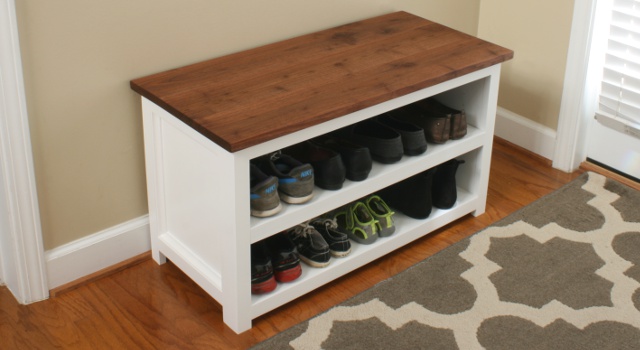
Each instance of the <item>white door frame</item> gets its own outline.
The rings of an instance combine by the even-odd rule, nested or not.
[[[586,158],[588,126],[596,111],[599,80],[596,75],[600,73],[602,61],[594,53],[593,47],[594,41],[594,29],[598,23],[596,17],[598,7],[603,5],[603,0],[575,0],[570,41],[567,58],[562,98],[553,161],[553,167],[567,172],[575,171]]]
[[[40,219],[34,173],[31,143],[27,112],[15,6],[15,0],[0,0],[0,169],[4,182],[0,186],[4,186],[6,198],[2,199],[6,201],[9,214],[8,232],[2,232],[0,251],[4,260],[2,282],[6,284],[20,303],[25,304],[45,299],[49,297]]]

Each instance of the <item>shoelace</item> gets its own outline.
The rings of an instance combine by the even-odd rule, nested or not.
[[[272,161],[274,161],[278,160],[281,156],[282,152],[283,151],[279,150],[270,155],[270,160]]]
[[[336,229],[338,228],[337,219],[334,217],[333,219],[329,219],[329,218],[324,219],[324,223],[326,227],[327,226],[332,229]]]
[[[308,221],[298,225],[294,228],[294,232],[297,234],[299,234],[305,237],[309,237],[309,232],[315,229],[310,225],[310,221]]]

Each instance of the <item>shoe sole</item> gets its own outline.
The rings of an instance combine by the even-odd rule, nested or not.
[[[427,150],[427,146],[422,147],[413,149],[405,149],[405,155],[410,156],[415,156],[423,154]]]
[[[311,260],[308,258],[301,255],[299,256],[302,261],[310,266],[318,268],[322,268],[326,267],[330,264],[330,260],[326,262],[319,262]]]
[[[398,156],[386,156],[376,155],[372,154],[373,161],[374,160],[384,164],[390,164],[395,163],[401,160],[402,158],[402,153]]]
[[[279,282],[283,283],[290,282],[295,280],[301,276],[302,270],[301,266],[298,263],[298,265],[292,268],[282,271],[275,271],[275,279]]]
[[[346,177],[348,179],[352,181],[362,181],[368,178],[369,172],[364,172],[360,173],[348,173]]]
[[[372,236],[366,239],[363,239],[355,235],[350,233],[349,235],[348,233],[349,238],[360,244],[367,245],[374,244],[377,239],[378,235]]]
[[[342,251],[330,250],[331,255],[334,257],[341,258],[339,257],[344,257],[350,254],[351,250],[351,248],[350,248],[346,251]]]
[[[263,294],[268,293],[274,290],[277,286],[276,279],[272,276],[271,278],[266,281],[260,283],[252,284],[251,287],[251,293],[254,294]]]
[[[281,192],[280,194],[279,192],[280,199],[285,202],[291,204],[302,204],[307,202],[313,198],[313,193],[310,194],[302,197],[293,197],[288,195]]]
[[[316,183],[316,186],[326,190],[338,190],[342,188],[343,186],[343,182],[339,182],[341,183],[330,184],[326,183]]]
[[[266,210],[261,210],[251,209],[251,214],[252,216],[261,218],[275,215],[281,211],[282,207],[281,203],[278,203],[278,206],[272,209]]]
[[[383,229],[378,232],[378,236],[381,237],[388,237],[394,234],[395,232],[395,226],[392,227]]]

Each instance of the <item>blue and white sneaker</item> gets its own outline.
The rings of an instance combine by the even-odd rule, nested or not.
[[[279,151],[269,155],[261,157],[258,161],[261,170],[268,175],[274,176],[278,178],[278,190],[280,198],[285,202],[291,204],[301,204],[307,202],[313,197],[314,181],[314,172],[313,167],[309,164],[303,163],[288,155]]]
[[[278,179],[273,176],[269,176],[265,174],[254,164],[250,164],[250,199],[251,215],[257,217],[266,217],[274,215],[281,211],[282,207],[277,189],[278,187]]]

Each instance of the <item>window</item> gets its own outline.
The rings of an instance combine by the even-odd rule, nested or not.
[[[611,116],[628,125],[640,126],[640,1],[632,0],[613,0],[610,22],[610,30],[604,62],[603,76],[599,102],[600,111]]]

